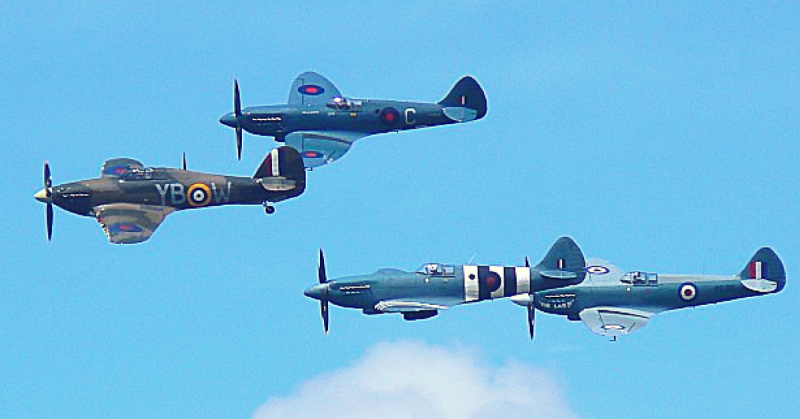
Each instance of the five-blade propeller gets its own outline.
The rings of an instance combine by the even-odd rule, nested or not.
[[[329,314],[328,293],[328,289],[326,285],[323,289],[323,293],[320,299],[320,303],[321,315],[322,316],[325,333],[327,334],[329,330]],[[322,249],[320,249],[319,259],[318,278],[320,284],[325,284],[328,282],[326,272],[324,259],[324,255]]]
[[[234,116],[236,120],[236,124],[235,128],[236,132],[237,150],[237,156],[240,161],[241,159],[243,136],[241,122],[241,108],[240,93],[239,89],[238,80],[235,79],[234,94]]]

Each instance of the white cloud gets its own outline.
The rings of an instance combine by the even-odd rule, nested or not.
[[[350,418],[354,419],[431,418],[441,419],[456,418],[576,418],[561,393],[560,385],[548,371],[533,368],[518,361],[510,361],[499,367],[484,361],[478,352],[410,342],[389,342],[375,345],[353,366],[319,376],[304,382],[296,392],[288,396],[271,398],[256,411],[253,419],[294,418]]]

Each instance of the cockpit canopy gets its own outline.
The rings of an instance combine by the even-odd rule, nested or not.
[[[327,107],[334,109],[341,110],[360,111],[363,105],[361,100],[351,100],[342,96],[335,96],[332,100],[332,102],[326,104]]]
[[[426,263],[419,268],[416,273],[429,276],[455,276],[455,269],[453,265],[449,265],[437,263]]]
[[[128,170],[128,171],[120,176],[121,179],[126,181],[149,180],[153,179],[154,169],[152,168],[139,167],[135,167]]]
[[[620,279],[621,282],[625,284],[640,285],[658,285],[658,278],[657,274],[653,273],[649,273],[637,271],[633,271],[625,274]]]

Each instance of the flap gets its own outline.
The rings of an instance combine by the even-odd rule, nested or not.
[[[136,160],[128,158],[116,158],[105,161],[101,170],[101,177],[119,177],[127,173],[133,169],[143,169],[144,165],[140,162]]]
[[[600,335],[613,337],[625,335],[642,328],[646,326],[650,317],[655,313],[640,310],[618,307],[595,307],[593,308],[584,310],[579,313],[580,318],[589,329],[593,332]]]
[[[122,203],[117,204],[101,205],[94,208],[95,215],[111,243],[122,244],[138,243],[149,239],[166,216],[173,212],[175,208],[158,206]]]

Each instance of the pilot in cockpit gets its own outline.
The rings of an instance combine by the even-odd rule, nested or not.
[[[439,273],[438,264],[429,264],[427,268],[428,271],[430,275],[438,275]]]
[[[338,109],[346,109],[348,106],[348,100],[341,96],[334,96],[332,105]]]

